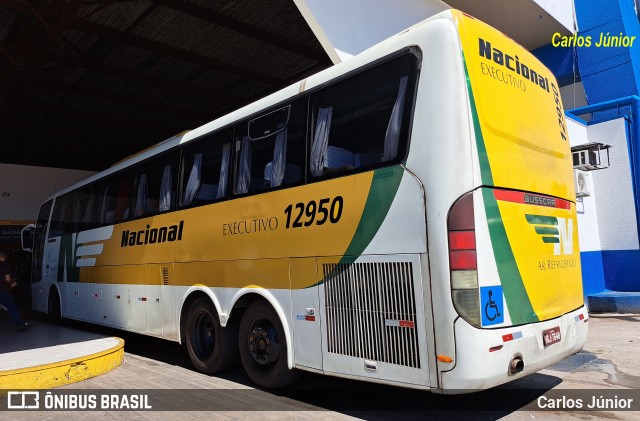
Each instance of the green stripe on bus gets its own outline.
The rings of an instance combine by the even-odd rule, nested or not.
[[[504,294],[506,303],[513,325],[516,325],[539,321],[530,301],[511,248],[495,197],[490,189],[481,189],[484,199],[491,241]],[[490,186],[494,185],[489,161],[481,128],[470,79],[463,53],[463,62],[477,147],[482,181],[483,185]]]
[[[546,234],[553,235],[559,235],[559,233],[558,229],[550,227],[544,227],[536,226],[535,228],[535,232],[542,235]]]
[[[527,221],[531,224],[542,225],[558,225],[558,223],[557,218],[548,216],[526,214],[525,217]]]
[[[513,326],[538,321],[539,319],[534,310],[530,301],[509,242],[497,202],[492,190],[482,188],[482,192],[484,200],[487,218],[489,222],[489,231],[496,261],[497,267],[507,306]]]
[[[472,88],[467,68],[466,61],[463,55],[463,61],[467,87],[469,96],[469,100],[474,128],[479,160],[482,182],[485,185],[493,185],[491,169],[480,124]]]
[[[378,231],[387,215],[399,188],[404,170],[401,166],[394,166],[375,170],[370,189],[363,211],[362,215],[353,237],[345,253],[332,272],[326,277],[316,284],[309,286],[313,287],[325,282],[327,278],[337,275],[338,273],[347,269],[349,264],[354,263],[370,243]]]
[[[557,237],[542,237],[543,242],[546,243],[560,243],[559,238]]]
[[[403,168],[399,166],[394,166],[375,170],[372,183],[363,212],[362,216],[353,238],[340,263],[352,263],[359,256],[360,256],[376,234],[385,219],[398,190],[403,174]]]

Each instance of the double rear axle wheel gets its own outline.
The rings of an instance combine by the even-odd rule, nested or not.
[[[283,327],[277,314],[271,305],[263,301],[255,301],[247,308],[238,325],[238,317],[231,318],[224,329],[220,324],[217,313],[208,297],[199,297],[191,305],[188,311],[185,327],[185,336],[188,353],[193,365],[198,371],[209,374],[216,373],[232,367],[239,356],[245,371],[251,380],[259,386],[266,388],[282,388],[298,380],[300,374],[297,370],[288,368],[287,359],[287,345]]]

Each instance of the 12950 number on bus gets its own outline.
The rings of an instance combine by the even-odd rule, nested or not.
[[[323,198],[318,201],[312,200],[306,203],[299,202],[294,205],[289,205],[284,211],[287,217],[286,228],[293,228],[308,227],[312,225],[322,225],[328,222],[332,224],[339,222],[343,211],[344,201],[342,196],[337,196],[334,198]]]

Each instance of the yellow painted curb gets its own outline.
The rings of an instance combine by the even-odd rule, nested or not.
[[[47,389],[61,386],[81,381],[109,372],[122,364],[124,357],[124,339],[116,338],[119,344],[107,350],[81,357],[43,365],[0,372],[0,389]]]

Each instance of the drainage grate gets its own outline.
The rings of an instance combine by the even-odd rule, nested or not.
[[[327,343],[329,352],[409,367],[420,368],[412,264],[408,262],[379,263],[323,264],[327,326]]]

